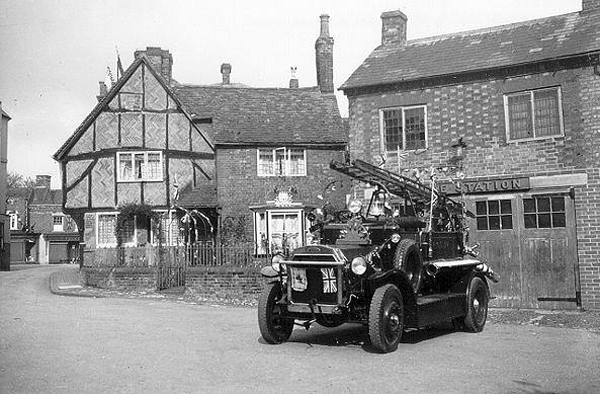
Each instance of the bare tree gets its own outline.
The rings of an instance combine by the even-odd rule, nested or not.
[[[35,180],[30,177],[26,177],[23,175],[16,172],[9,172],[7,175],[7,189],[10,190],[21,188],[31,189],[35,187]]]

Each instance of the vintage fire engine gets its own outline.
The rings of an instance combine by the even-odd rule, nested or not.
[[[308,216],[312,222],[311,231],[320,242],[295,249],[288,256],[275,255],[271,265],[260,270],[267,282],[259,301],[258,318],[260,332],[267,343],[277,344],[288,340],[295,324],[308,328],[315,322],[326,327],[335,327],[347,322],[367,325],[372,346],[383,353],[396,350],[404,330],[408,328],[423,328],[451,320],[456,326],[472,332],[481,332],[486,321],[490,294],[488,279],[495,283],[500,278],[486,263],[476,259],[478,245],[469,247],[464,205],[437,192],[436,188],[356,159],[353,163],[332,162],[330,167],[357,180],[376,186],[366,210],[358,200],[350,201],[346,211],[336,212],[326,209]]]

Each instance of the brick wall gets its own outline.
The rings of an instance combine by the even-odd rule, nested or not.
[[[350,149],[352,157],[374,162],[381,151],[380,142],[379,110],[386,107],[416,105],[427,105],[428,150],[418,155],[409,154],[402,164],[402,168],[445,166],[454,153],[452,146],[461,136],[468,146],[464,151],[465,174],[469,178],[488,176],[534,176],[583,173],[588,174],[588,186],[576,188],[577,236],[583,307],[587,309],[600,309],[600,177],[598,170],[600,162],[600,76],[595,75],[592,67],[583,67],[498,79],[481,78],[460,84],[449,84],[432,87],[421,87],[398,91],[377,92],[349,97]],[[564,136],[541,140],[522,142],[508,142],[506,135],[503,94],[552,86],[561,86],[564,123]],[[389,156],[385,168],[398,172],[397,160]]]
[[[253,218],[249,207],[255,205],[264,205],[266,201],[275,199],[274,189],[286,189],[290,186],[294,186],[298,192],[292,200],[320,208],[323,204],[323,200],[318,199],[317,195],[322,194],[325,187],[334,180],[341,179],[342,175],[330,169],[328,164],[334,159],[340,161],[344,160],[344,148],[332,149],[307,149],[307,176],[297,177],[257,177],[257,148],[220,148],[217,153],[218,193],[219,202],[222,208],[221,213],[221,218],[246,216],[248,240],[253,240]],[[349,191],[350,182],[346,181],[344,187],[339,188],[325,196],[335,205],[343,208],[345,204],[345,194]]]

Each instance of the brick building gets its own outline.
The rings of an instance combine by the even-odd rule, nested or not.
[[[124,204],[143,204],[154,210],[168,213],[175,238],[181,238],[177,231],[186,220],[181,221],[184,210],[197,211],[210,220],[202,231],[211,233],[200,238],[255,242],[259,252],[285,241],[292,247],[306,242],[306,211],[324,203],[317,196],[334,199],[331,203],[343,203],[343,194],[330,193],[336,179],[327,165],[332,159],[343,160],[347,137],[334,95],[333,78],[333,39],[329,34],[328,15],[321,16],[321,32],[315,46],[318,72],[318,87],[301,88],[297,79],[292,77],[288,88],[253,88],[231,81],[231,64],[221,65],[221,83],[210,85],[193,85],[178,83],[172,76],[173,57],[166,49],[152,48],[136,52],[136,60],[110,89],[101,88],[98,105],[54,156],[62,168],[65,211],[73,215],[84,230],[83,239],[88,249],[116,245],[115,232],[117,217]],[[127,245],[137,246],[152,242],[152,230],[141,228],[137,219],[126,232]]]
[[[493,289],[496,306],[532,308],[600,308],[600,210],[600,155],[600,43],[597,39],[600,20],[600,1],[583,0],[582,11],[506,25],[413,40],[406,40],[407,17],[397,10],[382,13],[382,41],[341,87],[349,100],[350,156],[382,164],[388,169],[408,174],[435,172],[439,185],[449,194],[462,194],[467,207],[475,216],[470,222],[471,242],[482,243],[482,258],[489,260],[503,278]]]

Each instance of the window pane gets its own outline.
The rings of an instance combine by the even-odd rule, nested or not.
[[[115,230],[116,224],[116,215],[98,215],[98,244],[102,245],[109,244],[116,244]]]
[[[133,175],[132,168],[132,155],[130,154],[126,154],[121,153],[119,156],[120,180],[132,180],[133,178],[132,173]]]
[[[563,213],[559,213],[557,214],[553,214],[552,217],[552,227],[556,228],[559,227],[566,227],[566,215]]]
[[[489,219],[489,230],[499,230],[501,229],[500,224],[500,217],[498,216],[490,216]]]
[[[536,126],[535,135],[538,136],[544,136],[560,134],[560,127],[558,95],[558,89],[545,89],[547,90],[534,91],[535,128]]]
[[[501,206],[501,213],[505,214],[509,214],[512,213],[511,201],[509,200],[503,200],[500,202]]]
[[[289,149],[288,175],[302,175],[306,173],[305,166],[304,153],[304,149]]]
[[[499,213],[499,201],[495,200],[496,201],[488,201],[489,213],[490,215],[494,215]]]
[[[477,220],[477,229],[480,230],[488,230],[487,217],[478,217]]]
[[[539,214],[538,217],[538,228],[551,228],[551,215],[549,214]]]
[[[270,150],[264,149],[259,149],[258,175],[274,175],[273,160],[273,151],[269,149]]]
[[[134,154],[134,178],[137,179],[143,179],[144,167],[144,154],[142,153],[138,153]]]
[[[536,215],[534,214],[527,214],[525,215],[524,216],[524,220],[525,228],[537,228]]]
[[[406,150],[426,148],[425,123],[425,109],[421,107],[419,108],[412,108],[404,111],[405,127]]]
[[[476,215],[480,216],[485,215],[487,215],[487,202],[485,201],[478,201],[480,202],[476,202]]]
[[[528,213],[532,213],[536,212],[536,207],[535,200],[533,199],[523,199],[524,211],[524,212]]]
[[[392,110],[383,110],[383,121],[384,133],[385,147],[386,151],[395,151],[403,149],[402,142],[402,115],[401,110],[397,109]]]
[[[552,200],[552,211],[555,212],[564,212],[565,210],[565,206],[564,197],[552,197],[551,202]]]
[[[148,161],[146,167],[146,173],[144,174],[144,178],[150,180],[156,180],[162,178],[162,170],[160,164],[160,153],[148,153]]]
[[[537,208],[538,212],[550,212],[550,199],[545,197],[543,198],[537,198]]]
[[[503,215],[501,218],[502,229],[511,229],[513,228],[512,223],[512,216],[507,215]]]
[[[275,150],[275,175],[285,175],[286,173],[286,166],[285,168],[286,160],[286,153],[285,149],[279,149]]]
[[[507,101],[509,130],[511,139],[520,139],[533,137],[532,115],[531,110],[531,96],[529,92],[526,93],[508,96]]]

